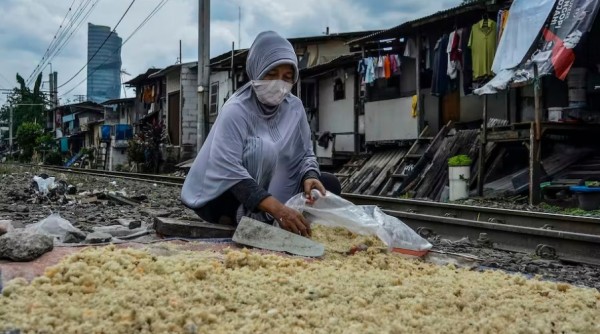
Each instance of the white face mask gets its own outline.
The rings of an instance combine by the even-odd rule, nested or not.
[[[268,106],[279,106],[291,91],[293,84],[283,80],[252,80],[252,85],[255,92],[259,101],[264,104]]]

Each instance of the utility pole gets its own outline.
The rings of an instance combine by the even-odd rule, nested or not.
[[[54,78],[53,80],[54,73],[52,72],[50,72],[49,77],[49,86],[50,93],[51,109],[55,107],[54,104]]]
[[[210,0],[199,0],[198,27],[198,111],[197,134],[197,151],[199,151],[206,137],[208,131],[207,114],[210,93],[209,90],[210,70],[209,66],[210,58]]]
[[[181,64],[182,64],[182,41],[180,38],[179,43],[179,56],[178,63]]]
[[[9,117],[9,154],[12,158],[13,142],[13,120],[14,106],[10,106]]]
[[[55,70],[53,77],[54,82],[53,85],[54,89],[53,90],[53,97],[54,97],[53,101],[54,107],[58,107],[59,103],[58,102],[58,94],[57,90],[58,84],[57,86],[58,81],[57,79],[58,75],[56,71]]]

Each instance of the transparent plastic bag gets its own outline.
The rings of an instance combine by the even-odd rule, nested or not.
[[[336,195],[329,192],[324,197],[316,190],[312,193],[317,199],[313,205],[306,204],[306,199],[303,194],[298,194],[289,200],[286,205],[303,213],[310,223],[331,227],[342,227],[360,235],[376,235],[390,248],[396,248],[421,252],[431,249],[432,245],[397,218],[387,215],[378,206],[358,206]]]
[[[52,213],[51,215],[39,222],[27,226],[26,228],[36,233],[45,235],[55,238],[55,243],[65,243],[66,238],[69,234],[73,235],[81,239],[85,238],[86,234],[77,228],[72,225],[69,221],[61,217],[59,213]]]
[[[53,177],[49,177],[45,179],[41,177],[37,176],[33,176],[33,181],[37,184],[38,190],[42,195],[47,195],[51,189],[52,190],[55,186],[55,178]]]

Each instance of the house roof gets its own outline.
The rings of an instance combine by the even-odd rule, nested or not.
[[[104,123],[104,119],[101,119],[87,123],[88,126],[91,126],[96,125],[102,123]]]
[[[229,69],[231,64],[231,51],[229,51],[211,59],[210,62],[210,67],[214,69],[225,68]],[[249,49],[240,49],[238,50],[234,50],[234,66],[239,65],[245,66],[246,59],[248,55]]]
[[[427,30],[425,29],[433,28],[438,31],[444,30],[446,26],[452,27],[457,24],[457,16],[461,17],[461,22],[466,22],[462,18],[472,17],[476,17],[488,9],[489,4],[494,4],[505,0],[490,0],[467,4],[440,11],[431,15],[405,22],[389,29],[376,32],[350,41],[346,44],[363,44],[369,42],[398,38],[402,34],[406,34],[411,33],[418,29]]]
[[[193,68],[197,67],[197,61],[192,61],[194,62],[189,62],[181,64],[177,64],[171,65],[159,71],[149,75],[148,78],[152,79],[153,78],[159,78],[164,76],[171,72],[176,70],[180,70],[182,66],[187,66],[192,65],[191,68]]]
[[[135,100],[135,98],[122,98],[118,99],[113,99],[105,101],[100,104],[104,105],[113,105],[120,104],[133,103]]]
[[[300,77],[303,78],[317,77],[330,72],[333,70],[346,67],[352,65],[353,67],[361,56],[360,54],[348,54],[339,56],[326,63],[321,64],[308,68],[300,70]]]
[[[63,105],[57,107],[53,109],[49,109],[48,111],[61,110],[69,110],[69,111],[77,109],[84,109],[86,110],[102,112],[105,108],[100,104],[90,101],[85,101],[85,102]]]
[[[374,33],[379,31],[359,31],[357,32],[348,32],[325,35],[312,36],[288,38],[291,44],[321,42],[331,40],[343,40],[345,41]],[[221,55],[211,58],[210,63],[211,68],[216,69],[222,68],[225,69],[229,69],[231,65],[231,51],[227,51]],[[234,66],[245,65],[246,59],[248,55],[249,49],[238,49],[234,51]]]
[[[149,76],[155,73],[160,71],[162,69],[154,68],[149,68],[145,73],[141,74],[126,82],[124,84],[131,86],[136,85],[150,78],[149,77]]]
[[[369,31],[362,31],[348,32],[327,34],[312,36],[298,37],[288,38],[291,44],[302,43],[306,43],[319,42],[333,40],[350,40],[369,35],[374,34],[381,30],[373,30]]]

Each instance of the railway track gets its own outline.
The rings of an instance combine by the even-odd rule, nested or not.
[[[452,204],[349,194],[343,194],[343,197],[357,205],[375,205],[381,207],[386,213],[398,218],[425,237],[438,236],[452,240],[467,237],[471,240],[491,244],[495,248],[510,251],[534,253],[543,258],[558,258],[565,261],[600,265],[600,218],[596,218],[522,211]],[[113,172],[75,168],[29,165],[22,165],[30,167],[40,167],[48,170],[149,182],[172,186],[181,186],[185,178],[179,177],[121,172]]]

